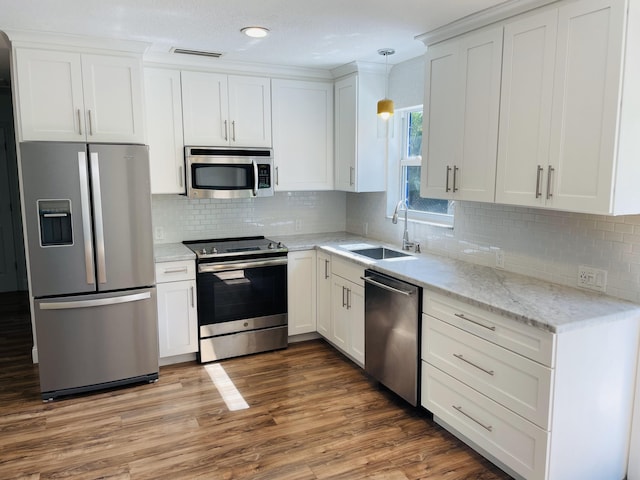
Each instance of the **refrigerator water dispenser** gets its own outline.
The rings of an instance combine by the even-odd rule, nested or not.
[[[73,245],[73,237],[71,217],[71,200],[38,200],[39,223],[40,229],[40,243],[42,247],[51,246]]]

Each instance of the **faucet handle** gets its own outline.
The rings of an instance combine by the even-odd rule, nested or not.
[[[421,243],[415,242],[415,253],[421,253],[420,244]]]

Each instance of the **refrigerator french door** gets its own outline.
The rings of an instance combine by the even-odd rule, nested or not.
[[[35,335],[40,366],[40,380],[43,399],[132,382],[158,379],[157,322],[151,217],[149,168],[147,147],[139,145],[89,145],[77,143],[27,142],[21,144],[21,170],[29,264],[31,293],[34,298]]]

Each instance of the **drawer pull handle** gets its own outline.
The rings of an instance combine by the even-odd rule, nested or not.
[[[496,327],[492,325],[488,326],[480,322],[474,320],[467,317],[463,314],[455,313],[454,315],[457,317],[472,323],[476,325],[480,326],[489,330],[494,331],[496,330]]]
[[[493,429],[491,425],[488,426],[481,422],[476,419],[464,411],[461,406],[458,406],[452,405],[453,408],[459,412],[485,429],[491,433]]]
[[[462,354],[453,354],[453,356],[466,363],[488,374],[489,375],[494,376],[494,371],[492,370],[488,370],[474,363],[469,360],[464,358]]]
[[[165,275],[166,274],[177,273],[187,273],[188,270],[187,267],[177,267],[175,268],[168,268],[164,270]]]

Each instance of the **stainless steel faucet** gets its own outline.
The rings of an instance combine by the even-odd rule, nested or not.
[[[392,218],[392,223],[397,225],[398,219],[398,214],[402,206],[404,210],[404,228],[402,246],[402,250],[410,250],[410,248],[415,247],[417,252],[419,251],[419,244],[409,241],[408,229],[407,225],[408,207],[406,200],[403,199],[398,202],[395,208]]]

